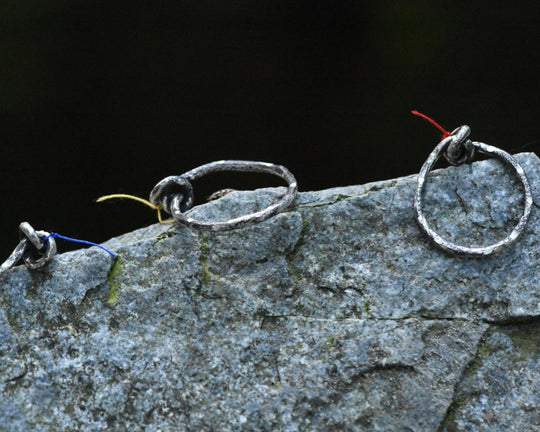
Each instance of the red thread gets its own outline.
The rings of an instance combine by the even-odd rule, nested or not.
[[[419,112],[415,110],[412,110],[411,113],[424,119],[433,125],[440,130],[443,134],[443,139],[448,137],[449,135],[450,137],[450,133],[441,126],[435,121],[426,115]]]

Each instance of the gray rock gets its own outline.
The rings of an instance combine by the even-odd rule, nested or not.
[[[414,222],[412,207],[415,176],[368,184],[300,194],[294,208],[256,226],[225,233],[197,232],[184,227],[155,225],[109,240],[105,245],[121,255],[116,262],[96,247],[59,255],[43,272],[31,272],[19,266],[0,277],[0,430],[11,431],[181,431],[484,431],[535,431],[540,427],[539,329],[540,161],[534,154],[517,155],[530,180],[536,204],[524,235],[502,254],[482,259],[456,257],[433,247]],[[499,162],[491,160],[432,173],[428,187],[426,211],[440,233],[467,246],[489,243],[509,232],[520,214],[521,196],[517,181]],[[192,210],[201,219],[222,218],[261,207],[284,191],[278,188],[233,193]]]
[[[540,325],[538,321],[516,325],[491,327],[484,337],[478,348],[478,354],[467,370],[457,389],[445,423],[446,430],[453,431],[479,430],[484,431],[539,430],[540,420],[540,381],[538,374],[540,367]]]

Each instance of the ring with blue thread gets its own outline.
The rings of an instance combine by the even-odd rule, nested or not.
[[[58,239],[95,246],[105,251],[116,259],[116,254],[103,246],[96,243],[64,236],[57,233],[51,233],[44,231],[36,230],[27,222],[22,222],[19,226],[20,239],[19,243],[4,263],[0,265],[0,275],[14,266],[22,259],[26,267],[32,270],[40,269],[46,266],[54,257],[57,252],[57,247],[55,239]]]

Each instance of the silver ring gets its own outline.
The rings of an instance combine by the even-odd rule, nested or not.
[[[36,231],[36,233],[40,238],[43,242],[43,247],[37,251],[39,253],[36,255],[31,253],[31,250],[27,251],[23,258],[25,264],[27,268],[34,270],[42,268],[46,266],[54,257],[57,251],[56,241],[53,237],[49,237],[49,233],[45,231]]]
[[[173,216],[178,223],[202,230],[221,231],[230,230],[255,224],[263,221],[275,215],[290,205],[293,201],[297,193],[297,183],[295,178],[289,170],[282,166],[263,162],[235,160],[222,160],[203,165],[187,172],[181,176],[169,177],[161,181],[155,186],[150,194],[150,202],[156,205],[161,204],[164,210]],[[247,172],[273,174],[285,180],[288,184],[287,193],[276,203],[271,205],[260,211],[224,221],[212,222],[201,221],[187,216],[184,212],[193,206],[193,190],[191,186],[191,182],[208,174],[223,171]]]
[[[467,140],[468,147],[480,152],[497,158],[510,165],[516,172],[523,186],[524,194],[524,210],[517,224],[512,231],[506,238],[491,245],[480,247],[467,247],[455,244],[446,240],[438,234],[430,227],[422,210],[423,204],[423,192],[427,180],[427,176],[435,163],[445,152],[449,146],[456,144],[456,136],[465,125],[460,128],[456,129],[453,133],[438,144],[429,156],[422,167],[418,177],[418,181],[414,198],[414,208],[416,219],[420,226],[433,241],[436,244],[444,250],[456,253],[460,255],[479,256],[487,256],[503,249],[515,241],[522,233],[526,225],[532,209],[533,199],[531,189],[523,168],[519,164],[514,157],[499,148],[482,143]]]
[[[30,242],[37,250],[41,250],[43,248],[44,244],[42,239],[39,235],[28,222],[22,222],[19,226],[20,239],[27,238]],[[44,234],[48,236],[48,233]]]
[[[27,222],[22,222],[19,226],[20,239],[19,243],[7,259],[0,267],[0,274],[17,264],[19,260],[23,259],[26,267],[33,270],[41,268],[48,264],[53,258],[57,250],[55,239],[49,235],[47,231],[35,231],[31,225]]]

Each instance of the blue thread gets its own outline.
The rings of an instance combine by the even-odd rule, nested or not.
[[[58,238],[68,241],[85,244],[92,246],[95,246],[105,251],[110,254],[113,258],[117,258],[117,255],[103,246],[100,245],[92,242],[68,237],[52,232],[54,233],[50,233],[45,237],[44,241],[51,237]]]

